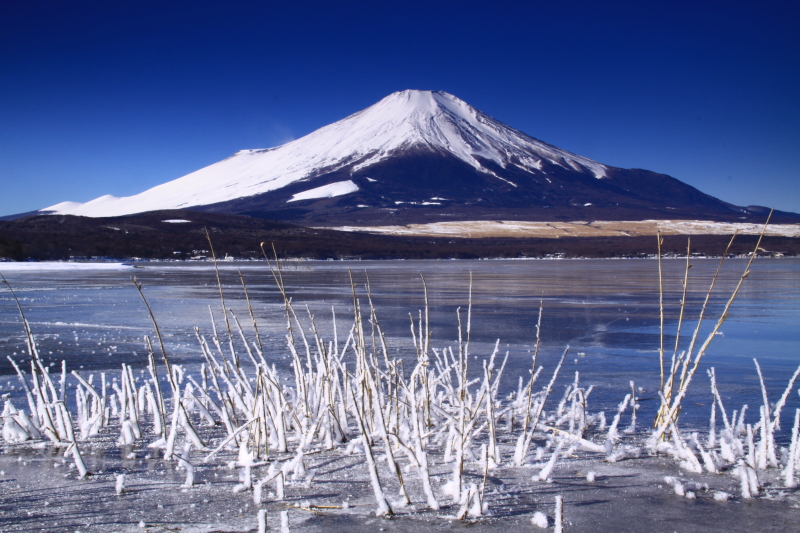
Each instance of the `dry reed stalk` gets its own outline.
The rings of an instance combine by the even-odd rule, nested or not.
[[[796,409],[795,414],[791,442],[786,465],[782,473],[784,480],[784,486],[787,488],[796,488],[795,475],[796,468],[799,457],[798,456],[800,448],[800,409]]]
[[[524,433],[520,435],[515,453],[514,459],[516,466],[522,466],[525,460],[537,426],[547,399],[552,390],[553,386],[562,366],[569,349],[568,345],[564,351],[543,396],[542,400],[537,406],[536,411],[527,434]]]
[[[31,358],[36,352],[36,347],[30,326],[25,316],[21,305],[12,286],[0,272],[0,280],[9,290],[14,300],[21,318],[26,337],[27,347]]]
[[[653,437],[653,444],[662,438],[670,423],[674,421],[688,388],[705,352],[726,319],[729,311],[744,281],[750,275],[750,269],[758,251],[772,214],[771,210],[759,236],[758,240],[745,269],[724,308],[712,331],[697,351],[694,357],[691,369],[682,376],[677,395],[672,402],[672,406],[667,408],[666,398],[662,400],[663,404],[657,419],[658,426]],[[713,280],[702,309],[703,314],[711,291],[719,273],[719,267]],[[700,327],[699,322],[692,340],[692,348]],[[689,351],[687,357],[691,358],[693,352]]]
[[[774,428],[772,426],[772,419],[770,415],[770,405],[760,366],[756,358],[753,359],[755,365],[761,389],[763,403],[760,409],[760,415],[759,427],[760,437],[757,465],[758,469],[766,469],[768,464],[772,467],[777,467],[777,459],[775,453],[775,447],[773,437]]]
[[[220,298],[222,311],[224,317],[229,340],[232,342],[231,328],[227,317],[225,301],[221,281],[216,257],[209,231],[208,231],[207,227],[203,227],[205,232],[212,256]]]
[[[276,249],[273,242],[272,248],[275,264],[274,268],[271,261],[264,250],[264,242],[261,242],[260,247],[275,282],[280,292],[284,302],[284,309],[287,322],[288,340],[289,347],[293,360],[295,379],[297,390],[302,400],[301,405],[303,413],[306,417],[310,416],[308,409],[309,402],[305,376],[302,369],[302,363],[297,352],[294,330],[292,326],[292,317],[298,326],[300,335],[306,348],[308,370],[312,373],[310,349],[308,345],[307,340],[292,305],[291,300],[287,295],[281,268]]]
[[[206,463],[224,448],[228,444],[240,433],[244,430],[254,422],[257,420],[253,419],[245,423],[230,434],[213,450],[209,453],[206,456],[203,460],[204,463]]]
[[[65,386],[65,377],[66,367],[62,365],[62,385],[60,398],[56,393],[52,380],[40,361],[34,338],[19,301],[9,282],[0,273],[0,278],[10,291],[19,311],[23,324],[28,344],[29,353],[32,357],[32,372],[35,377],[35,369],[34,362],[40,369],[44,380],[49,386],[52,396],[52,404],[55,408],[55,418],[58,424],[58,430],[53,426],[49,403],[45,401],[46,390],[39,386],[35,379],[34,383],[41,406],[39,413],[46,414],[45,419],[48,424],[46,434],[55,442],[69,442],[70,445],[65,453],[71,452],[80,476],[84,477],[89,474],[79,450],[73,428],[73,421],[66,407]],[[20,370],[13,360],[9,357],[20,377],[24,381]]]
[[[35,413],[39,420],[41,429],[50,440],[55,443],[60,443],[61,440],[54,422],[54,417],[47,397],[47,390],[39,381],[36,363],[31,359],[31,369],[32,389],[34,393],[36,401],[36,410],[31,413]],[[19,369],[14,361],[9,357],[10,360],[17,370],[20,379],[24,379]]]
[[[177,425],[180,420],[184,428],[189,436],[194,439],[198,448],[203,449],[205,446],[191,423],[190,419],[180,396],[180,389],[167,357],[167,353],[157,321],[151,308],[143,292],[143,286],[134,275],[132,280],[147,310],[155,329],[159,342],[168,380],[172,390],[173,408],[174,412],[170,431],[167,435],[167,447],[165,451],[165,459],[169,460],[173,458],[173,452],[174,440],[176,436]],[[158,388],[158,374],[155,365],[155,359],[151,356],[150,363],[153,369],[152,373],[154,376],[153,380]],[[152,352],[152,346],[149,351]]]
[[[43,417],[48,429],[52,431],[57,442],[70,442],[68,435],[63,411],[59,408],[58,397],[54,384],[49,373],[42,363],[31,333],[31,339],[33,347],[31,365],[31,371],[34,382],[34,388],[37,392],[37,398],[40,403],[39,412]],[[37,367],[41,376],[41,383],[39,382],[36,371]]]
[[[530,372],[531,377],[525,390],[526,400],[526,404],[524,421],[521,434],[526,435],[530,421],[533,385],[541,368],[537,369],[536,366],[537,358],[540,345],[540,333],[543,310],[543,295],[540,300],[540,304],[537,323],[536,326],[536,341],[532,358],[532,364]],[[511,424],[511,429],[513,429],[513,420]],[[511,413],[513,417],[513,409]]]
[[[224,371],[219,370],[221,368],[208,347],[204,337],[199,334],[199,328],[195,328],[195,335],[201,348],[201,352],[206,360],[214,387],[213,388],[219,402],[222,420],[228,430],[229,434],[234,431],[235,417],[233,410],[234,408],[223,394],[218,378],[218,369],[221,375],[225,375]]]
[[[664,315],[663,292],[663,283],[662,256],[661,249],[664,242],[659,230],[657,233],[657,251],[658,265],[659,287],[659,312],[660,320],[659,353],[660,375],[660,390],[663,392],[665,383],[664,362]]]
[[[714,398],[713,406],[718,406],[723,418],[723,422],[726,431],[729,435],[733,436],[733,429],[729,420],[723,404],[722,399],[718,391],[716,383],[715,370],[713,367],[706,371],[709,376],[712,394]],[[716,421],[715,408],[712,412],[712,419]]]
[[[672,399],[675,378],[679,368],[681,377],[679,389],[685,381],[695,344],[699,334],[700,329],[705,318],[705,312],[723,264],[734,241],[739,232],[737,228],[732,236],[721,258],[706,294],[689,346],[679,357],[677,361],[672,367],[668,383],[666,390],[662,390],[667,403],[662,405],[654,422],[654,428],[658,426],[667,412],[669,403]],[[685,279],[688,279],[688,270],[689,266],[687,260],[687,267]],[[680,339],[676,339],[676,347],[679,340]],[[681,312],[683,315],[683,308]]]
[[[134,285],[144,303],[155,329],[157,337],[159,341],[161,352],[169,382],[173,390],[173,394],[175,394],[177,389],[177,385],[174,381],[174,379],[167,356],[166,350],[160,330],[157,321],[149,304],[144,294],[142,285],[135,276],[132,279]],[[151,363],[155,369],[154,359]]]
[[[794,384],[800,375],[800,365],[798,367],[791,377],[782,395],[779,400],[775,405],[773,409],[772,422],[772,426],[777,429],[780,429],[780,414],[793,388]]]
[[[691,268],[690,260],[691,240],[690,237],[687,241],[686,263],[684,277],[682,284],[683,289],[680,306],[680,310],[674,347],[671,361],[669,377],[665,386],[662,386],[662,391],[668,402],[671,398],[674,379],[677,368],[680,368],[682,363],[686,358],[686,352],[682,352],[679,356],[678,351],[680,341],[682,324],[686,305],[686,298],[687,294],[689,269]]]
[[[11,356],[7,356],[7,359],[10,361],[16,372],[19,380],[25,392],[30,411],[32,416],[37,416],[37,409],[31,389],[24,376],[23,371],[19,367],[16,362]]]
[[[245,348],[245,350],[254,368],[257,370],[260,368],[260,364],[256,360],[248,343],[240,323],[237,318],[232,309],[228,310],[234,322],[234,323]],[[240,375],[245,376],[243,371],[240,367],[236,369]],[[263,363],[266,364],[266,361],[261,357]],[[244,380],[244,383],[248,384],[248,380]]]
[[[396,474],[400,488],[400,495],[407,505],[411,504],[404,481],[401,468],[399,462],[396,460],[389,437],[385,416],[382,407],[383,403],[380,392],[380,372],[375,364],[374,375],[367,366],[365,369],[366,376],[366,381],[370,395],[373,399],[377,415],[377,419],[376,423],[380,434],[384,442],[387,462],[390,468]],[[371,323],[378,328],[378,333],[383,351],[385,362],[388,371],[391,365],[388,359],[388,352],[383,334],[379,327],[374,307],[371,296],[371,290],[367,279],[367,291],[370,307]],[[354,286],[351,281],[351,285],[354,292]],[[352,272],[350,275],[352,281]]]
[[[274,243],[272,243],[272,249],[275,262],[275,268],[272,267],[271,261],[264,248],[264,242],[260,242],[260,248],[272,275],[284,301],[285,311],[287,319],[287,329],[291,338],[291,343],[294,344],[293,330],[291,326],[290,311],[289,312],[290,300],[286,293],[285,286],[283,280],[282,272],[276,249]]]
[[[673,351],[673,360],[677,354],[680,340],[681,330],[686,303],[686,299],[688,286],[688,276],[691,266],[690,262],[691,238],[687,238],[686,264],[685,269],[685,273],[682,285],[683,290],[680,307],[680,311],[677,328],[675,344]]]
[[[681,387],[685,379],[686,373],[688,372],[689,364],[700,329],[705,317],[705,313],[706,309],[723,264],[734,241],[738,233],[738,228],[732,236],[721,258],[706,294],[689,346],[686,351],[682,352],[677,362],[673,356],[673,363],[666,391],[662,386],[662,393],[667,403],[662,404],[656,417],[653,424],[654,428],[659,426],[668,411],[669,402],[672,398],[674,383],[678,370],[680,367],[681,383]],[[685,277],[688,277],[688,267]]]
[[[423,435],[422,422],[420,418],[420,412],[423,409],[417,404],[416,383],[418,374],[418,370],[422,367],[422,361],[420,361],[412,373],[407,385],[404,380],[400,382],[404,389],[409,403],[412,428],[412,441],[414,449],[414,461],[418,468],[420,477],[426,497],[428,506],[434,510],[439,510],[440,507],[435,497],[430,480],[430,475],[426,451],[423,447]]]
[[[159,419],[160,435],[161,438],[166,438],[166,421],[165,417],[166,409],[158,376],[154,353],[151,342],[149,337],[145,335],[145,339],[148,350],[148,370],[151,376],[152,381],[154,385],[157,403],[157,414]]]
[[[263,347],[257,324],[252,308],[251,302],[247,288],[243,277],[240,269],[237,268],[237,270],[243,289],[248,308],[249,313],[251,318],[254,330],[257,343],[260,351],[262,351]],[[263,363],[263,356],[262,361]]]
[[[429,380],[429,373],[427,369],[429,364],[430,343],[431,335],[430,327],[429,304],[428,287],[423,275],[419,274],[423,286],[424,304],[424,324],[420,316],[420,360],[423,361],[424,366],[422,374],[422,383],[425,395],[423,404],[426,428],[431,427],[431,402]],[[471,314],[471,288],[470,290],[469,302]],[[460,327],[459,323],[459,347],[461,342]],[[469,346],[469,330],[468,337],[467,350]]]
[[[352,406],[355,417],[362,435],[362,443],[365,453],[369,475],[374,494],[378,507],[377,514],[385,516],[390,516],[394,514],[391,506],[385,496],[381,484],[370,441],[370,434],[367,429],[364,418],[363,408],[354,403]]]

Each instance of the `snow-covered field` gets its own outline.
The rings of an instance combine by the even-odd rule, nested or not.
[[[547,238],[655,235],[658,231],[665,235],[732,235],[737,229],[740,234],[759,235],[764,225],[745,223],[730,223],[702,221],[645,220],[643,221],[584,221],[562,222],[496,221],[460,221],[394,226],[344,226],[332,228],[342,231],[359,231],[392,235],[445,236],[469,238],[504,237],[542,237]],[[771,224],[764,234],[772,236],[800,237],[800,224]]]

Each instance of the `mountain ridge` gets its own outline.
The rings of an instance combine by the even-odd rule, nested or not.
[[[185,209],[277,219],[312,225],[358,224],[484,219],[536,220],[554,215],[582,220],[596,213],[602,218],[746,218],[753,213],[708,195],[672,177],[640,169],[624,169],[602,164],[546,143],[506,125],[446,92],[408,90],[393,93],[371,106],[291,142],[274,148],[240,151],[219,162],[133,196],[118,198],[106,195],[86,203],[62,202],[40,212],[94,217],[117,216],[163,209]]]

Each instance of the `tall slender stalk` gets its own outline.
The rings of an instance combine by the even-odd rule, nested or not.
[[[662,252],[663,239],[659,231],[657,234],[657,251],[658,265],[659,287],[659,312],[660,320],[659,353],[660,375],[660,390],[664,391],[665,380],[664,363],[664,313],[663,290]]]
[[[240,269],[237,268],[237,272],[238,272],[243,289],[247,304],[249,313],[251,318],[255,334],[256,339],[259,349],[263,351],[263,347],[257,324],[253,311],[247,288]]]
[[[229,321],[227,315],[225,300],[217,261],[212,241],[207,227],[203,227],[205,232],[212,256],[212,260],[214,265],[216,278],[220,297],[222,312],[225,322],[229,340],[232,342],[232,335]]]
[[[750,269],[756,256],[772,215],[772,209],[763,227],[755,247],[745,268],[713,329],[695,354],[691,368],[682,378],[677,395],[665,415],[661,417],[661,411],[659,412],[660,422],[653,437],[653,443],[658,442],[663,436],[670,424],[674,422],[693,377],[708,347],[724,322],[728,318],[728,313],[744,281],[751,273]],[[668,405],[664,399],[663,407]]]

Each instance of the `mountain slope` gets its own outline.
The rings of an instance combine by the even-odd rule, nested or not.
[[[162,209],[194,209],[328,225],[346,222],[351,224],[492,218],[538,219],[550,217],[585,218],[600,210],[605,217],[640,218],[728,218],[748,215],[748,211],[722,202],[668,176],[637,169],[628,170],[611,167],[549,145],[501,123],[448,93],[408,90],[392,94],[372,106],[288,144],[266,150],[245,150],[206,168],[127,198],[104,196],[83,204],[64,202],[41,211],[95,217],[116,216]]]

